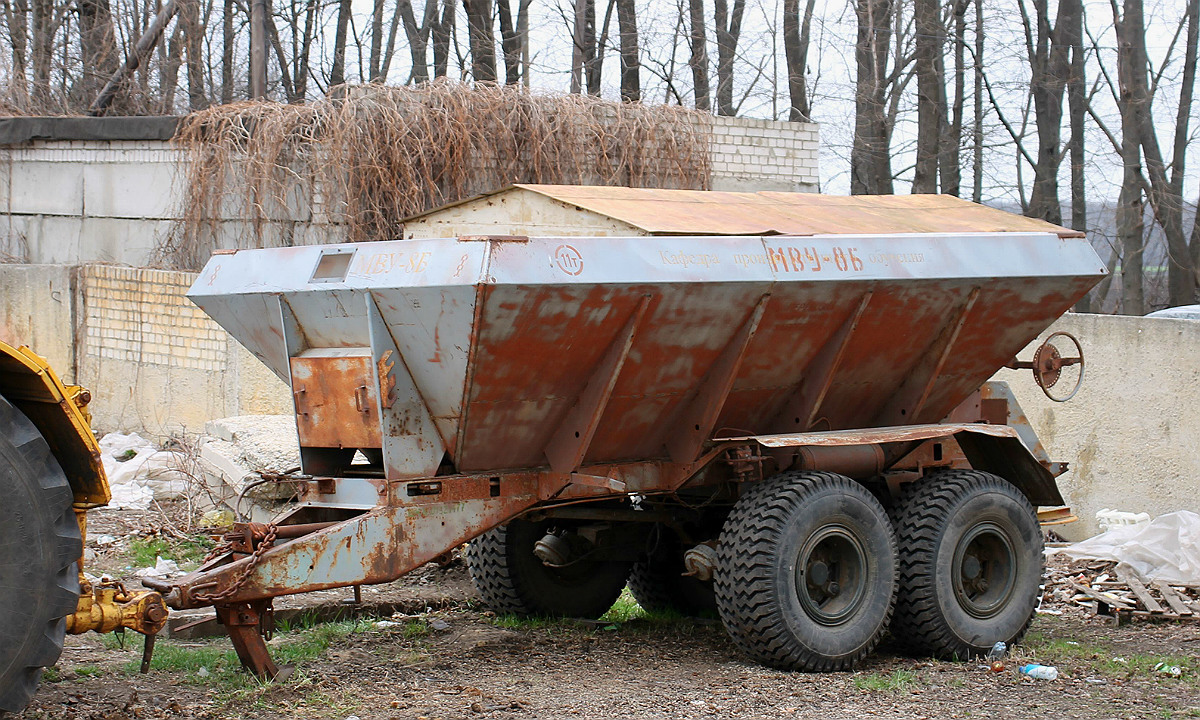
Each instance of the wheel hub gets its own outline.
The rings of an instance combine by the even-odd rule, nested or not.
[[[850,618],[860,606],[866,593],[867,558],[861,540],[848,528],[840,524],[830,524],[820,529],[810,537],[798,554],[795,575],[796,594],[805,613],[816,622],[825,625],[838,625]]]
[[[952,584],[956,599],[962,608],[974,617],[985,618],[991,617],[1003,610],[1012,594],[1016,581],[1016,556],[1012,541],[1005,530],[995,523],[986,521],[977,524],[965,533],[957,546],[952,567]]]

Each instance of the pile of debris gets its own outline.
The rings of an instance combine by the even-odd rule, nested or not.
[[[1182,511],[1126,525],[1116,525],[1099,535],[1075,544],[1053,544],[1050,552],[1042,612],[1055,612],[1055,605],[1083,605],[1091,607],[1094,613],[1112,618],[1118,623],[1137,618],[1200,620],[1200,548],[1196,541],[1200,534],[1200,515]]]
[[[102,458],[112,491],[111,509],[147,510],[153,503],[167,501],[186,501],[195,513],[205,517],[204,525],[217,526],[228,525],[235,517],[262,523],[270,520],[295,491],[294,486],[263,481],[262,474],[285,473],[299,468],[299,449],[293,418],[289,416],[255,415],[228,418],[207,422],[204,435],[190,440],[173,439],[162,448],[136,434],[109,433],[100,440]]]

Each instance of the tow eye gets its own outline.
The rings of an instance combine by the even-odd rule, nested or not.
[[[1085,363],[1082,348],[1078,340],[1069,333],[1060,331],[1052,334],[1036,349],[1032,361],[1021,361],[1015,358],[1005,366],[1011,369],[1032,369],[1035,381],[1049,399],[1056,402],[1065,402],[1071,399],[1078,391],[1082,383]],[[1063,368],[1077,367],[1076,371],[1067,373],[1068,377],[1056,392],[1051,390],[1063,379]],[[1073,374],[1074,382],[1069,381]]]

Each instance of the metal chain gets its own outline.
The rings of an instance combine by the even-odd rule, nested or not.
[[[262,556],[273,544],[276,538],[277,527],[273,524],[268,524],[266,535],[258,546],[250,556],[250,561],[239,573],[231,584],[223,590],[215,593],[198,593],[194,595],[194,600],[215,604],[227,599],[236,594],[249,578],[260,561]]]

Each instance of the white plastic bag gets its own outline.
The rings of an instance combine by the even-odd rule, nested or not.
[[[1145,580],[1157,580],[1177,584],[1200,584],[1200,515],[1189,511],[1178,511],[1160,516],[1147,524],[1114,526],[1102,534],[1056,550],[1074,559],[1096,559],[1113,561],[1129,569]]]

